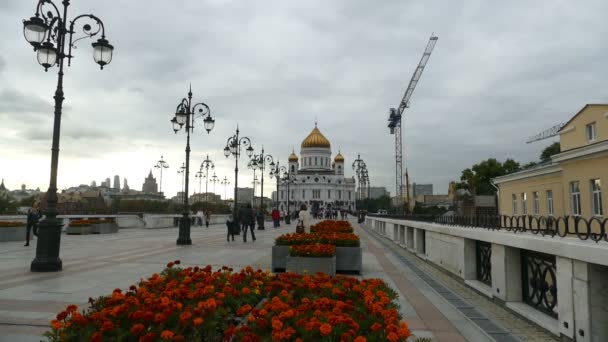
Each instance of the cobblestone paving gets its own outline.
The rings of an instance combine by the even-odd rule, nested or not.
[[[455,293],[476,307],[481,312],[489,318],[503,326],[509,332],[525,341],[537,342],[544,341],[560,341],[556,336],[533,324],[492,301],[469,287],[460,280],[455,279],[444,271],[433,265],[417,257],[412,253],[386,239],[389,243],[391,250],[401,255],[406,257],[418,267],[426,272],[436,280],[442,283]],[[373,236],[378,239],[384,239],[386,238],[372,232],[371,230],[361,226]]]

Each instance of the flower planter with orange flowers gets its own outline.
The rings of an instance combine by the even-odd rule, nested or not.
[[[26,223],[22,222],[10,222],[0,221],[0,242],[17,241],[25,241],[26,237]]]
[[[255,271],[249,266],[237,272],[227,267],[215,270],[208,266],[203,268],[193,267],[182,269],[175,267],[178,261],[169,263],[162,273],[153,275],[124,291],[116,288],[111,295],[89,300],[89,308],[80,311],[76,305],[70,305],[51,322],[52,329],[44,335],[50,341],[166,341],[355,341],[406,342],[410,334],[407,324],[403,321],[396,302],[397,294],[380,279],[358,279],[340,276],[332,277],[323,274],[303,275],[292,273],[273,274],[259,270]]]
[[[361,274],[362,268],[362,247],[344,247],[336,246],[336,272],[342,273],[355,274]]]
[[[314,274],[318,272],[324,273],[335,277],[336,267],[336,246],[325,244],[315,244],[313,245],[297,245],[289,247],[289,254],[286,258],[286,271],[301,274]]]

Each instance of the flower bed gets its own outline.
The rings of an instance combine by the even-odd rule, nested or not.
[[[25,226],[26,224],[25,222],[11,221],[0,221],[0,228],[7,227],[12,227]]]
[[[70,221],[69,226],[72,227],[87,226],[95,224],[110,223],[114,223],[114,219],[83,219],[79,220],[76,220]]]
[[[353,229],[349,221],[341,221],[325,220],[310,226],[310,231],[314,233],[352,233]]]
[[[315,244],[313,245],[297,245],[289,247],[289,255],[292,257],[330,257],[335,256],[336,252],[336,248],[334,245],[324,244]]]
[[[70,305],[51,322],[52,330],[44,335],[51,341],[81,340],[100,341],[112,340],[143,341],[172,340],[181,341],[260,341],[281,340],[310,341],[405,341],[410,334],[406,323],[401,321],[396,302],[397,294],[382,281],[377,279],[359,280],[347,277],[331,277],[320,274],[303,276],[292,273],[274,275],[247,267],[237,273],[226,267],[213,271],[211,266],[180,269],[169,263],[164,271],[140,282],[138,286],[133,285],[126,292],[116,289],[111,295],[89,300],[91,306],[85,311],[79,311],[75,305]]]
[[[359,246],[360,242],[359,238],[356,234],[350,233],[307,233],[303,234],[285,234],[278,236],[275,240],[275,245],[283,246],[306,245],[319,243],[335,245],[335,246],[352,247]]]

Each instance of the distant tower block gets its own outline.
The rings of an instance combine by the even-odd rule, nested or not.
[[[116,190],[120,190],[120,177],[117,175],[115,175],[114,178],[114,183],[113,188]]]
[[[97,187],[96,183],[97,182],[93,180],[90,185],[92,187]]]
[[[128,184],[126,177],[123,182],[123,191],[128,192],[130,190]]]

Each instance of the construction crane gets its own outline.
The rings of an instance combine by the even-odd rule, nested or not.
[[[526,143],[530,143],[546,139],[554,136],[559,135],[559,132],[561,129],[566,123],[565,122],[554,126],[539,133],[533,136],[529,137]]]
[[[409,101],[415,88],[418,83],[430,56],[438,39],[438,37],[432,34],[429,40],[419,63],[413,74],[408,86],[398,108],[391,108],[389,112],[388,126],[390,130],[390,134],[395,134],[395,149],[396,171],[396,184],[397,206],[401,211],[403,208],[402,202],[403,196],[403,172],[403,152],[401,127],[402,115],[405,109],[409,107]],[[408,191],[406,204],[407,202],[409,205],[409,191]]]

